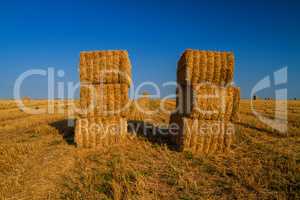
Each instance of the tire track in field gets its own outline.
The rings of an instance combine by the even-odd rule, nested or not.
[[[8,106],[10,105],[5,106],[7,105],[0,105],[0,111],[3,111],[11,109],[19,109],[19,106],[17,104],[13,103],[13,105]],[[27,107],[32,108],[39,106],[45,106],[49,103],[45,101],[46,102],[32,103],[26,105],[25,103],[26,108]]]
[[[39,125],[64,119],[68,117],[67,116],[60,114],[45,114],[43,115],[33,115],[23,118],[15,120],[11,120],[10,122],[5,125],[0,126],[0,136],[1,134],[20,133],[30,130],[33,127],[35,127]]]
[[[0,112],[0,126],[2,126],[16,120],[28,117],[35,115],[43,115],[41,114],[32,114],[24,112],[18,111],[16,109],[16,113],[11,113],[9,112],[4,114],[6,115],[2,116],[3,113]]]

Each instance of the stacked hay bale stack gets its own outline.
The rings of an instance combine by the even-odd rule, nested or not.
[[[109,145],[119,143],[124,137],[127,131],[127,122],[126,118],[129,99],[128,96],[128,91],[131,81],[131,66],[127,51],[119,50],[112,51],[100,51],[80,52],[80,105],[81,109],[80,118],[76,120],[75,137],[75,142],[80,147],[96,147]]]
[[[187,49],[182,55],[178,62],[177,71],[177,83],[178,85],[176,93],[176,111],[171,115],[169,128],[172,135],[172,141],[180,151],[187,150],[197,153],[202,153],[206,154],[226,151],[230,146],[234,132],[233,122],[238,119],[239,101],[240,97],[239,88],[232,86],[234,63],[234,55],[230,52],[222,52],[204,51]]]

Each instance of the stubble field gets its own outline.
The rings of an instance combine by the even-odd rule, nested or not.
[[[300,198],[300,101],[288,101],[288,134],[281,134],[261,122],[252,114],[249,100],[242,100],[240,104],[240,122],[236,124],[236,136],[230,152],[224,154],[205,156],[195,156],[188,152],[176,152],[169,147],[164,137],[145,137],[141,135],[129,137],[123,144],[95,150],[77,149],[74,143],[74,128],[67,126],[68,115],[60,113],[57,110],[67,110],[67,101],[55,101],[55,114],[30,115],[18,108],[14,102],[9,100],[0,100],[0,199],[171,199],[295,199]],[[165,132],[169,118],[168,113],[157,112],[147,116],[137,112],[134,106],[128,119],[133,128],[145,121],[154,128]],[[274,101],[256,100],[255,109],[266,116],[270,117],[274,116]],[[36,110],[47,108],[47,100],[29,100],[25,104]],[[159,104],[159,100],[143,100],[142,105],[150,110],[155,110]],[[175,102],[171,100],[165,103],[165,107],[170,110],[175,109]]]

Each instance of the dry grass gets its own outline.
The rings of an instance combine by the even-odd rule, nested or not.
[[[241,100],[241,111],[240,122],[237,126],[237,135],[230,152],[208,157],[195,156],[188,152],[181,153],[172,150],[162,142],[147,139],[143,137],[133,137],[125,141],[120,145],[95,150],[77,149],[73,143],[73,129],[66,126],[66,116],[61,114],[23,115],[13,102],[0,101],[0,199],[300,199],[300,101],[290,101],[288,105],[289,129],[288,136],[282,135],[263,124],[255,117],[251,113],[249,101]],[[168,115],[158,112],[148,116],[143,116],[143,120],[147,118],[156,126],[168,124]],[[256,101],[256,109],[268,116],[272,116],[274,101]],[[171,110],[175,108],[175,101],[166,101],[166,107]],[[30,104],[42,106],[45,102],[31,100]],[[153,109],[157,107],[157,100],[146,104]],[[129,120],[135,117],[129,116]]]

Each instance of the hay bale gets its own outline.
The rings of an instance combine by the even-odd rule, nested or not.
[[[226,84],[227,74],[226,75],[227,71],[227,64],[228,66],[227,59],[227,53],[225,52],[221,52],[221,67],[222,65],[220,72],[220,81],[221,85],[225,85]]]
[[[234,64],[234,57],[233,53],[229,53],[228,55],[227,53],[227,71],[226,75],[227,75],[225,82],[225,83],[229,83],[232,82],[233,78]]]
[[[131,66],[128,54],[128,52],[123,50],[115,50],[111,51],[98,51],[80,52],[80,80],[84,82],[88,82],[97,84],[102,83],[125,83],[129,85],[131,84]]]
[[[234,126],[231,122],[210,120],[193,119],[189,118],[183,117],[177,114],[172,114],[170,120],[170,126],[173,126],[172,136],[172,141],[175,146],[180,151],[190,151],[194,153],[207,154],[211,154],[219,152],[223,152],[228,150],[231,144],[232,140],[234,136]],[[174,123],[178,125],[179,129],[177,131],[174,135]]]
[[[124,139],[126,135],[127,131],[127,121],[125,118],[112,116],[114,117],[109,117],[101,118],[103,117],[89,118],[81,118],[76,120],[75,137],[75,141],[78,147],[89,148],[96,148],[113,145],[121,143]]]
[[[80,116],[84,117],[88,117],[92,118],[96,116],[110,116],[114,115],[121,116],[126,116],[128,111],[129,98],[128,97],[128,89],[129,89],[127,84],[92,84],[82,83],[80,89],[80,102],[81,114]]]
[[[194,51],[196,52],[198,52],[196,53],[200,55],[200,58],[198,66],[195,66],[199,68],[199,76],[198,81],[197,83],[205,81],[207,76],[208,59],[206,51],[198,51],[200,52]]]
[[[217,84],[215,85],[221,85],[220,77],[222,65],[221,62],[221,54],[220,52],[216,52],[215,54],[214,61],[214,73],[212,82],[215,83]]]
[[[207,76],[205,80],[205,82],[212,83],[213,80],[217,78],[214,78],[214,69],[215,65],[214,63],[215,61],[214,56],[215,58],[215,53],[211,51],[208,51],[207,54],[207,73],[206,71]]]
[[[178,83],[183,84],[196,84],[206,82],[208,82],[215,85],[222,86],[226,85],[232,82],[233,78],[234,62],[234,56],[232,52],[227,52],[205,51],[187,49],[182,55],[180,59],[177,64],[177,79]]]
[[[235,121],[238,116],[239,99],[240,99],[239,89],[228,85],[233,81],[234,57],[232,52],[219,52],[192,50],[188,48],[182,55],[177,65],[177,78],[178,86],[176,90],[176,112],[171,115],[169,131],[172,132],[172,128],[174,123],[179,127],[177,131],[171,138],[172,143],[181,151],[186,150],[196,153],[208,154],[218,152],[224,152],[230,147],[234,133],[234,127],[231,121]]]
[[[236,122],[239,121],[239,112],[240,96],[240,88],[236,87],[234,87],[234,91],[233,104],[232,111],[231,120],[232,122]]]
[[[208,85],[197,84],[193,85],[183,85],[177,88],[177,94],[176,103],[178,112],[184,116],[192,118],[197,118],[207,120],[231,120],[238,111],[238,107],[236,107],[235,102],[237,102],[237,93],[237,89],[231,86],[225,87],[216,87]]]

